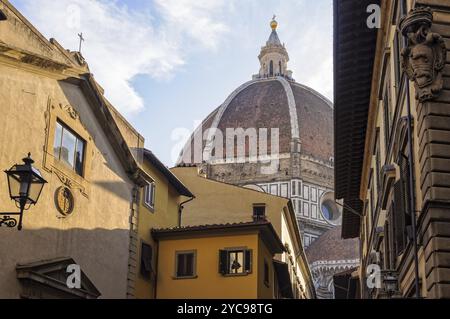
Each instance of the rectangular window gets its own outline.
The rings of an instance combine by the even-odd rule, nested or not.
[[[176,252],[176,275],[175,273],[176,278],[190,278],[195,277],[196,273],[195,274],[196,260],[196,252],[194,251],[191,251],[187,252]]]
[[[280,185],[280,193],[281,197],[288,197],[288,183],[284,183]]]
[[[140,271],[143,277],[148,278],[150,278],[150,276],[152,272],[152,257],[153,253],[152,250],[152,246],[149,245],[145,243],[142,243],[141,248],[141,258]]]
[[[313,204],[311,204],[311,216],[313,219],[317,219],[318,218],[317,213],[317,205]]]
[[[156,186],[154,182],[150,182],[152,183],[148,183],[144,188],[144,201],[145,205],[146,205],[152,209],[154,209],[155,201],[155,194]]]
[[[309,186],[304,185],[303,188],[303,198],[307,200],[309,200]]]
[[[264,261],[264,284],[267,286],[271,285],[270,284],[270,270],[268,262],[265,259]]]
[[[252,272],[252,250],[246,249],[226,249],[219,251],[219,272],[223,275],[244,275]]]
[[[307,202],[303,202],[303,214],[305,217],[309,217],[309,203]]]
[[[256,221],[266,220],[266,206],[263,204],[255,204],[253,207],[253,220]]]
[[[78,175],[83,176],[84,159],[85,141],[77,135],[69,128],[62,123],[58,121],[56,124],[55,136],[54,145],[54,157],[75,171]]]
[[[296,196],[297,195],[296,186],[297,182],[296,181],[292,181],[292,188],[291,186],[292,192],[291,191],[292,195],[292,196]]]
[[[397,256],[401,255],[404,251],[411,237],[411,208],[410,201],[411,203],[410,188],[409,160],[402,150],[399,155],[398,161],[397,161],[400,168],[400,180],[394,184],[394,219],[395,237],[395,250]]]
[[[391,98],[391,93],[390,82],[391,80],[389,72],[386,76],[385,81],[385,91],[383,97],[383,109],[384,121],[385,145],[385,149],[388,150],[389,148],[389,143],[391,131],[392,121]],[[387,67],[388,69],[389,67],[389,63]]]
[[[270,186],[270,194],[274,195],[278,195],[278,186],[277,184],[273,184],[271,185]]]
[[[315,187],[311,187],[311,201],[315,203],[317,202],[317,189]]]
[[[372,222],[373,223],[375,219],[376,215],[376,208],[374,196],[374,187],[372,183],[372,186],[370,190],[370,211]]]

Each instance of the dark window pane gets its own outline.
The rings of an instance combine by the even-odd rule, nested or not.
[[[265,218],[265,206],[254,206],[253,209],[253,216],[254,220],[264,220]]]
[[[82,175],[83,173],[83,169],[84,149],[84,143],[82,140],[78,139],[77,142],[77,146],[75,156],[75,170],[78,175]]]
[[[184,254],[178,254],[177,257],[177,277],[189,277],[194,276],[194,254],[192,253],[188,253]]]
[[[269,284],[269,266],[267,262],[265,260],[264,263],[264,282],[267,284]]]
[[[187,254],[186,257],[185,275],[186,276],[193,276],[193,264],[194,258],[193,254]]]
[[[181,277],[184,276],[184,270],[185,256],[184,254],[180,254],[176,257],[178,258],[177,265],[177,277]]]
[[[58,159],[60,159],[60,154],[62,134],[62,127],[60,123],[56,123],[55,137],[54,142],[54,157]]]

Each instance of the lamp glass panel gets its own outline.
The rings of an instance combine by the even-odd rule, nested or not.
[[[9,187],[10,195],[11,198],[15,198],[19,196],[20,188],[21,184],[19,179],[18,176],[17,176],[13,174],[8,174]]]
[[[39,198],[41,192],[44,185],[42,182],[32,182],[30,186],[28,198],[27,203],[36,203]]]

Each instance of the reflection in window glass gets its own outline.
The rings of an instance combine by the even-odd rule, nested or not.
[[[60,153],[60,160],[67,164],[71,167],[74,167],[75,148],[76,146],[76,137],[67,130],[65,129],[63,130],[62,143]]]
[[[232,274],[239,274],[244,273],[244,252],[242,251],[231,251],[233,252],[229,252],[229,273]]]
[[[63,129],[60,123],[56,123],[55,137],[54,146],[54,156],[59,159],[60,155],[60,148],[62,136],[62,133]]]
[[[80,138],[76,135],[68,128],[58,121],[56,124],[54,146],[54,154],[55,158],[61,161],[67,165],[75,171],[78,175],[82,176],[83,172],[84,153],[85,147],[85,141]]]

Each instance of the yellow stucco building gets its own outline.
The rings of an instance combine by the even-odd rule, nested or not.
[[[168,228],[177,227],[180,223],[180,204],[193,198],[193,195],[153,153],[148,150],[144,150],[143,155],[143,169],[148,175],[147,185],[141,189],[139,198],[138,229],[138,244],[136,257],[139,262],[138,273],[136,274],[135,293],[135,298],[146,299],[150,299],[155,298],[156,290],[156,257],[158,250],[150,233],[151,228]]]
[[[166,299],[170,298],[181,299],[269,299],[281,297],[280,285],[290,285],[287,268],[277,261],[273,259],[275,255],[283,252],[285,248],[271,224],[266,221],[236,224],[199,226],[170,229],[152,230],[153,237],[157,240],[159,248],[157,298]]]
[[[66,51],[55,39],[48,40],[19,12],[7,0],[0,0],[0,124],[0,169],[7,169],[31,152],[35,169],[39,170],[46,181],[38,202],[24,213],[22,230],[0,227],[0,298],[122,298],[133,297],[135,265],[132,259],[135,250],[137,210],[136,195],[149,178],[141,168],[142,159],[139,150],[144,146],[144,139],[118,112],[104,97],[103,90],[91,74],[87,63],[79,52]],[[13,212],[18,211],[9,196],[7,183],[4,175],[0,180],[0,199],[2,212]],[[80,286],[69,290],[64,279],[70,274],[67,270],[70,265],[76,265],[80,268],[81,280]]]

